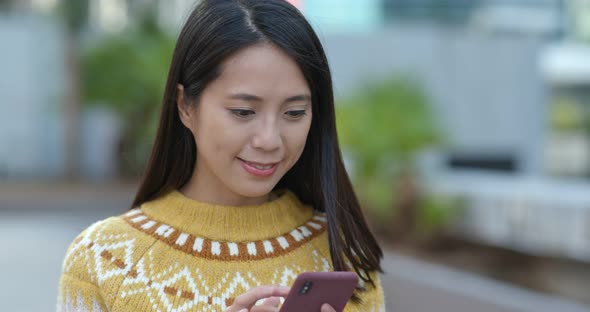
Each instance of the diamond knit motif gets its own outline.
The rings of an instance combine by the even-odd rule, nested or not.
[[[257,286],[266,285],[291,285],[300,273],[315,271],[332,271],[326,216],[299,202],[294,194],[286,192],[275,201],[260,206],[242,207],[220,207],[192,201],[178,192],[172,192],[127,213],[100,221],[87,228],[70,244],[65,256],[60,284],[57,311],[225,311],[234,301],[236,297]],[[377,286],[359,294],[362,303],[349,302],[344,312],[384,311],[383,294],[376,272],[370,272]]]
[[[137,263],[135,276],[128,276],[123,283],[120,293],[121,298],[132,300],[136,298],[147,299],[154,310],[173,311],[190,311],[196,306],[206,306],[213,311],[223,311],[233,303],[235,297],[254,287],[261,285],[263,281],[250,271],[226,272],[219,276],[212,278],[203,270],[198,267],[181,266],[177,263],[163,270],[158,269],[158,260],[151,251]],[[265,284],[284,285],[290,285],[295,279],[299,273],[305,271],[302,267],[295,265],[276,268],[270,280]],[[319,266],[311,268],[312,271],[327,271],[331,268],[328,261],[315,251],[312,254],[313,262]]]

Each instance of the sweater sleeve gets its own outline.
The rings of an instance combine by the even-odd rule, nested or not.
[[[366,300],[368,304],[369,309],[363,311],[369,311],[382,312],[386,311],[385,306],[384,293],[383,291],[379,274],[375,272],[370,275],[374,279],[375,287],[368,285],[367,286],[368,289],[366,294],[362,297],[367,299]]]
[[[89,246],[93,243],[90,239],[91,235],[95,232],[102,222],[100,221],[92,225],[77,236],[67,249],[63,262],[61,275],[59,283],[57,306],[57,312],[68,312],[72,311],[89,312],[101,312],[109,310],[98,286],[96,275],[89,262],[93,258],[88,254]]]
[[[366,289],[361,292],[355,292],[360,298],[362,302],[356,303],[351,300],[347,305],[344,310],[346,312],[385,312],[385,306],[383,290],[381,284],[380,278],[377,272],[371,272],[370,275],[375,285],[375,287],[369,283],[364,283],[359,279],[360,284]]]
[[[106,312],[108,309],[100,293],[99,288],[95,285],[86,281],[81,280],[68,274],[62,274],[60,280],[59,293],[57,307],[57,312]]]

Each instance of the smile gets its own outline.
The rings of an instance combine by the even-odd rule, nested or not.
[[[241,162],[243,168],[249,173],[256,176],[261,177],[268,177],[272,175],[276,170],[278,166],[278,162],[272,163],[260,163],[247,161],[240,158],[238,158]]]

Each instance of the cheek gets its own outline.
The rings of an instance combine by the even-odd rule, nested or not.
[[[310,127],[310,123],[302,125],[299,125],[286,131],[286,142],[288,142],[288,148],[292,158],[294,158],[293,161],[294,162],[298,159],[302,152],[305,146],[308,134]]]
[[[198,128],[197,144],[202,154],[207,154],[211,161],[219,161],[228,158],[233,158],[237,156],[243,144],[244,131],[237,130],[234,122],[233,123],[222,116],[217,118],[205,118]]]

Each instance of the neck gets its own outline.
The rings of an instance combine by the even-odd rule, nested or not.
[[[227,206],[244,206],[259,205],[268,202],[272,199],[272,194],[269,192],[256,196],[245,196],[231,190],[209,170],[203,166],[199,166],[200,162],[197,161],[191,179],[178,191],[185,196],[194,200],[204,203]]]
[[[189,182],[178,191],[188,198],[201,202],[215,205],[232,206],[244,206],[259,205],[270,201],[273,197],[272,193],[268,193],[264,195],[256,197],[248,197],[229,191],[216,191],[204,183]]]

